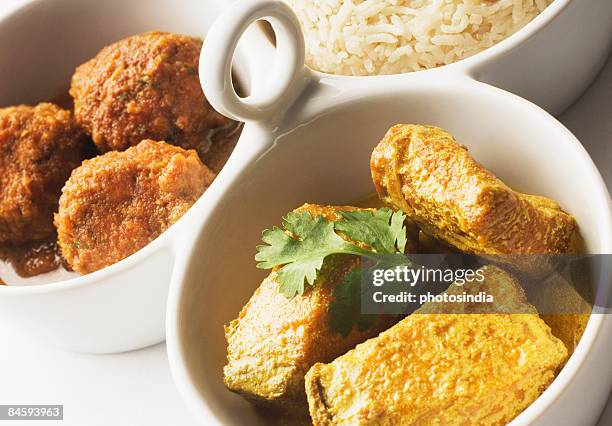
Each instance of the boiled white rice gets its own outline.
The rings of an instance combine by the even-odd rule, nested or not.
[[[549,5],[554,0],[285,0],[296,11],[303,28],[307,50],[307,63],[311,68],[328,73],[347,75],[371,75],[404,73],[446,65],[475,54],[503,40],[524,26]]]

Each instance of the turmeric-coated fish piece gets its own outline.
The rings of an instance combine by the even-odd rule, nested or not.
[[[575,350],[585,330],[593,308],[594,294],[585,287],[592,283],[592,278],[587,275],[577,274],[573,277],[552,274],[543,280],[539,279],[530,284],[527,292],[529,299],[540,313],[541,318],[549,325],[554,335],[564,342],[570,354]]]
[[[333,290],[351,270],[361,265],[359,257],[348,255],[334,255],[326,258],[313,286],[307,286],[303,295],[297,295],[290,299],[281,294],[273,272],[265,279],[235,320],[231,321],[224,331],[228,343],[227,354],[227,364],[224,368],[224,382],[227,387],[259,405],[293,411],[301,411],[307,416],[307,403],[304,388],[304,375],[315,362],[328,362],[391,325],[397,318],[382,315],[373,326],[366,330],[359,330],[356,326],[345,338],[330,326],[329,306],[333,299]],[[352,207],[334,207],[305,204],[295,212],[308,211],[313,217],[322,216],[328,220],[340,219],[339,210],[359,210]]]
[[[371,159],[371,174],[378,193],[383,201],[402,210],[428,234],[452,245],[463,251],[480,254],[528,254],[535,253],[550,254],[565,253],[571,250],[576,224],[572,216],[563,211],[556,202],[545,197],[525,194],[514,191],[473,159],[469,154],[467,148],[457,143],[449,133],[437,127],[399,124],[392,127],[373,151]]]
[[[550,383],[568,355],[564,344],[552,335],[549,327],[534,313],[513,314],[429,313],[445,311],[444,305],[434,306],[425,304],[418,310],[375,338],[366,341],[329,364],[316,363],[306,375],[306,388],[311,416],[315,426],[327,425],[502,425],[510,421],[536,399]],[[497,267],[487,265],[484,269],[486,283],[474,290],[480,291],[487,286],[490,292],[503,296],[500,311],[517,309],[523,312],[536,312],[525,300],[524,294],[514,279]],[[464,312],[470,312],[469,307],[464,305]],[[465,292],[472,292],[466,283]]]

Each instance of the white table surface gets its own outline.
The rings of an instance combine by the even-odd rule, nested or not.
[[[124,354],[99,356],[74,354],[46,347],[24,337],[0,324],[0,404],[64,404],[64,421],[17,422],[17,425],[35,425],[50,426],[54,424],[69,426],[139,426],[174,425],[187,426],[198,424],[181,400],[172,383],[164,344]],[[562,116],[561,120],[570,128],[583,143],[594,159],[608,185],[612,190],[612,56],[602,73],[580,100]],[[0,0],[0,18],[6,13],[28,0]],[[612,397],[599,422],[597,426],[612,426]],[[0,426],[10,423],[1,422]]]

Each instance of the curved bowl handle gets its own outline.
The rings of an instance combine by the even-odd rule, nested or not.
[[[217,19],[206,36],[200,57],[199,70],[202,87],[210,104],[221,113],[233,119],[241,121],[265,121],[279,116],[293,102],[304,86],[304,77],[306,73],[304,62],[305,51],[303,35],[296,14],[284,3],[273,0],[248,0],[235,3]],[[271,23],[276,35],[276,54],[265,82],[253,81],[251,95],[242,99],[238,96],[232,83],[231,69],[232,61],[238,42],[249,25],[260,19],[266,19]],[[257,55],[257,51],[250,54]]]

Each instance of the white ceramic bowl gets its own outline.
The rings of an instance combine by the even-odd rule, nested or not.
[[[187,222],[199,218],[198,210],[207,203],[204,196],[183,219],[152,243],[132,256],[112,266],[86,276],[49,284],[29,286],[0,286],[0,322],[56,346],[82,352],[100,353],[126,351],[163,341],[165,334],[164,322],[168,287],[176,253],[185,235],[192,226]],[[59,0],[38,0],[24,6],[0,21],[0,106],[22,103],[34,103],[55,98],[67,90],[74,68],[97,53],[103,46],[129,35],[156,29],[204,37],[220,6],[209,0],[183,0],[178,4],[171,0],[109,0],[105,1]],[[236,59],[236,72],[248,86],[249,79],[245,77],[256,67],[239,53]]]
[[[609,194],[593,162],[575,137],[543,109],[517,96],[472,79],[461,64],[409,75],[369,78],[333,77],[307,70],[299,62],[303,57],[303,44],[295,27],[295,18],[287,8],[274,1],[246,2],[232,9],[232,13],[222,16],[210,31],[202,54],[220,57],[220,61],[200,68],[205,91],[214,106],[228,115],[251,120],[244,128],[242,140],[224,170],[225,174],[208,193],[207,213],[178,257],[172,278],[167,315],[167,344],[173,376],[181,394],[204,425],[265,424],[249,403],[224,388],[222,376],[226,347],[222,326],[236,316],[266,274],[255,267],[254,255],[262,230],[278,224],[283,214],[305,202],[337,204],[348,204],[374,191],[368,166],[371,151],[391,125],[398,123],[421,123],[442,126],[469,148],[474,157],[510,185],[522,191],[552,197],[576,217],[590,253],[612,253],[612,210]],[[612,383],[612,365],[608,362],[612,343],[612,319],[607,315],[592,315],[581,342],[563,370],[540,398],[513,421],[512,425],[585,425],[595,421],[609,394]],[[239,100],[227,85],[227,64],[238,36],[250,21],[271,16],[279,43],[279,60],[268,83],[253,97]],[[292,50],[292,55],[283,54],[284,49]]]

